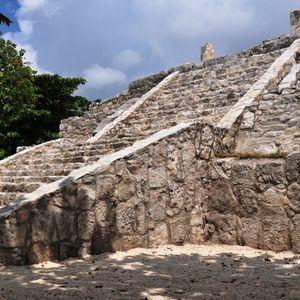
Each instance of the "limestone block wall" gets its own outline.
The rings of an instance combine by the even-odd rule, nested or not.
[[[24,264],[64,258],[90,253],[94,254],[114,250],[124,250],[136,247],[155,247],[161,244],[172,243],[176,244],[191,243],[200,244],[208,242],[245,245],[258,248],[278,251],[292,250],[300,254],[299,228],[300,224],[300,153],[292,153],[285,159],[262,159],[240,160],[236,158],[215,159],[213,148],[222,151],[225,132],[215,131],[211,125],[197,124],[186,127],[162,139],[155,140],[150,144],[135,151],[125,151],[115,154],[116,159],[97,167],[85,170],[62,181],[58,189],[44,189],[44,194],[34,200],[24,199],[24,202],[0,210],[0,262],[12,264]]]

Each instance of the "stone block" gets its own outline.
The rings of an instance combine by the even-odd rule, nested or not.
[[[166,171],[164,167],[160,167],[156,168],[153,168],[149,169],[149,187],[155,189],[165,187],[167,182],[167,178]]]
[[[258,200],[260,215],[263,217],[278,215],[279,216],[286,217],[286,213],[284,207],[285,203],[287,203],[286,195],[274,187],[267,190],[267,191],[263,193],[258,196]]]
[[[206,43],[205,45],[201,47],[201,61],[204,62],[208,60],[212,59],[216,56],[215,55],[214,45],[210,43]]]
[[[145,248],[148,246],[147,237],[143,235],[126,235],[124,236],[116,237],[112,238],[111,245],[113,251],[127,251],[134,248]]]
[[[220,213],[230,212],[234,213],[236,211],[238,204],[238,202],[233,193],[230,185],[229,182],[223,181],[217,181],[211,185],[211,187],[208,200],[206,204],[207,208],[208,206],[208,211],[216,211]]]
[[[252,129],[254,125],[255,115],[254,113],[250,112],[246,112],[243,116],[242,122],[241,125],[241,127],[239,128],[244,129]]]
[[[256,217],[252,218],[244,218],[241,220],[242,224],[242,244],[249,247],[256,248],[258,247],[258,238],[260,231],[260,222],[258,218]]]
[[[285,168],[285,162],[281,161],[274,161],[270,162],[258,163],[256,167],[256,176],[259,183],[269,183],[273,185],[282,184],[286,184],[286,178],[285,171],[284,166]]]
[[[249,188],[242,185],[237,185],[233,187],[234,193],[239,203],[239,205],[237,209],[240,214],[244,217],[248,217],[252,216],[257,213],[258,207],[258,196],[255,190]]]
[[[288,188],[287,192],[287,196],[288,196],[293,207],[294,208],[296,208],[298,213],[300,212],[300,184],[296,183],[291,184]]]
[[[102,176],[98,176],[96,180],[96,199],[98,200],[102,200],[113,197],[115,193],[116,187],[118,181],[116,177],[111,175],[100,175]]]
[[[136,222],[136,215],[134,207],[131,203],[119,203],[116,209],[116,228],[118,233],[122,235],[132,234],[134,233],[134,229]]]
[[[300,185],[300,152],[296,152],[289,155],[286,160],[286,175],[289,182],[298,182]]]
[[[159,223],[154,225],[156,226],[151,230],[150,229],[148,234],[149,238],[149,246],[155,248],[153,247],[158,247],[158,246],[170,243],[171,241],[169,237],[168,229],[166,224],[164,223]]]
[[[177,217],[179,218],[172,219],[170,222],[170,228],[171,240],[173,244],[178,245],[182,245],[186,242],[189,242],[190,240],[190,230],[191,230],[188,219],[183,217]]]
[[[26,239],[27,229],[26,224],[18,224],[16,219],[14,218],[8,218],[10,219],[3,220],[0,224],[0,247],[11,248],[21,247],[25,247],[26,243]]]
[[[288,251],[290,248],[290,239],[289,241],[291,223],[289,219],[283,216],[276,215],[272,216],[266,216],[262,218],[261,223],[262,224],[260,233],[259,234],[259,248],[269,250],[276,251]]]
[[[291,33],[293,37],[300,37],[300,9],[296,9],[292,11],[291,11],[290,15],[290,19]]]
[[[291,243],[292,251],[299,254],[300,252],[300,234],[299,236],[300,228],[300,216],[298,213],[297,216],[296,214],[292,220],[293,225],[293,229],[291,233]]]
[[[86,240],[91,240],[95,231],[94,232],[96,220],[95,219],[95,215],[94,211],[90,211],[88,212],[81,212],[78,217],[78,222],[77,226],[78,230],[78,239],[88,241]]]
[[[240,185],[244,187],[248,187],[251,188],[254,186],[256,179],[255,169],[255,165],[253,163],[244,161],[246,162],[239,161],[238,163],[233,165],[232,167],[231,174],[231,182],[235,185]]]
[[[126,201],[133,197],[135,194],[136,190],[136,186],[134,177],[130,174],[128,170],[124,170],[123,175],[122,173],[122,178],[121,182],[117,185],[116,193],[116,197],[117,197],[119,201]]]
[[[241,244],[242,242],[242,223],[236,215],[232,214],[228,214],[224,215],[214,211],[205,214],[205,220],[207,224],[205,226],[205,231],[206,239],[216,243],[221,243],[230,245],[234,245],[238,243]]]

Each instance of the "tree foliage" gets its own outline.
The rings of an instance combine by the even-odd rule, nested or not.
[[[86,98],[79,96],[74,96],[73,94],[77,89],[79,85],[85,84],[86,81],[82,78],[64,78],[58,75],[43,74],[35,76],[35,85],[38,90],[38,97],[36,105],[36,109],[41,112],[42,112],[36,119],[37,126],[34,128],[39,128],[38,133],[36,130],[34,139],[38,142],[43,142],[58,136],[59,125],[61,120],[73,116],[80,116],[87,110],[90,102]]]
[[[18,51],[12,42],[0,39],[0,149],[0,155],[12,153],[16,145],[15,143],[20,139],[20,135],[17,124],[20,124],[24,115],[35,113],[35,105],[37,98],[37,89],[34,84],[34,72],[28,65],[24,64],[23,59],[25,53],[23,50]]]
[[[43,142],[57,137],[58,135],[60,121],[65,118],[76,115],[81,115],[88,107],[89,101],[83,97],[72,95],[79,85],[85,83],[84,78],[64,78],[58,75],[52,75],[48,74],[38,75],[28,64],[24,63],[24,58],[25,50],[16,50],[16,45],[11,42],[0,39],[0,159],[15,152],[16,146],[23,145],[30,145]]]
[[[0,14],[0,24],[6,24],[4,25],[9,26],[12,22],[10,19],[1,13]]]

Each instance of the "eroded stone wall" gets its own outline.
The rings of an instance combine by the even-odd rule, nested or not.
[[[262,159],[240,160],[236,158],[214,159],[213,147],[223,147],[220,142],[225,134],[220,132],[218,139],[211,126],[198,124],[157,142],[109,165],[95,170],[74,181],[70,178],[61,185],[61,189],[46,195],[34,202],[26,202],[13,212],[0,211],[0,260],[5,263],[16,264],[34,263],[49,260],[59,259],[91,253],[95,254],[105,251],[129,249],[135,247],[153,247],[163,244],[172,243],[176,244],[191,243],[201,244],[207,242],[245,245],[258,248],[280,251],[291,250],[300,253],[300,241],[298,235],[300,220],[300,153],[290,154],[287,159]]]

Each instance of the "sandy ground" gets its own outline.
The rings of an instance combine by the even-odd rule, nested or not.
[[[159,300],[164,299],[276,299],[300,299],[300,256],[288,252],[279,254],[242,247],[232,246],[199,246],[189,245],[177,247],[168,245],[155,249],[136,249],[125,252],[120,252],[64,261],[60,263],[47,263],[33,266],[21,267],[0,267],[0,299],[40,299],[98,299],[102,300],[129,299]]]

